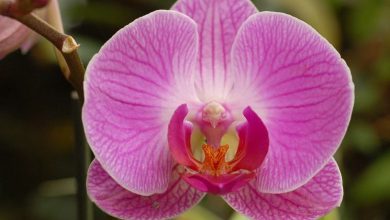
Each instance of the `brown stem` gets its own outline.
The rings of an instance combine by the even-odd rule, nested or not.
[[[81,106],[83,102],[83,82],[85,70],[77,51],[79,46],[73,38],[73,37],[62,33],[61,27],[60,27],[58,31],[48,23],[31,13],[22,14],[18,13],[13,13],[13,10],[9,10],[12,5],[10,4],[11,0],[0,0],[0,14],[2,14],[13,18],[17,20],[44,37],[48,40],[55,46],[65,59],[67,65],[63,65],[61,56],[58,56],[59,63],[61,67],[64,76],[73,86],[77,90],[77,95],[72,94],[73,105],[75,114],[75,124],[76,128],[75,132],[76,138],[76,147],[78,158],[78,170],[77,174],[78,190],[78,212],[80,220],[93,220],[93,208],[92,203],[88,199],[85,186],[86,179],[86,175],[90,161],[90,151],[85,141],[81,117]],[[19,2],[35,2],[37,5],[47,3],[47,0],[25,0]],[[58,5],[49,5],[52,7],[58,12]],[[57,18],[57,23],[61,19]],[[60,22],[56,24],[62,26]],[[22,7],[17,9],[24,9]],[[55,16],[61,16],[58,14]]]
[[[19,21],[27,26],[44,37],[52,43],[63,55],[67,63],[70,70],[69,74],[64,74],[66,79],[69,81],[76,90],[81,100],[79,101],[83,102],[83,82],[85,70],[83,63],[82,63],[77,51],[79,46],[73,38],[74,37],[59,32],[46,22],[40,18],[33,14],[29,14],[22,16],[13,18]]]
[[[59,32],[56,30],[43,20],[37,16],[33,14],[28,14],[23,16],[17,17],[12,17],[15,19],[19,21],[27,26],[47,39],[57,48],[58,48],[61,52],[64,41],[67,39],[68,35],[63,34]]]
[[[36,9],[44,7],[51,1],[49,0],[0,0],[0,12],[2,15],[9,16],[20,16],[25,15],[31,12]]]
[[[61,14],[58,2],[57,0],[53,0],[55,1],[50,1],[50,2],[47,6],[47,14],[46,19],[47,23],[48,23],[59,32],[64,33],[64,31],[62,21]],[[58,49],[54,47],[55,54],[57,58],[58,64],[61,68],[61,72],[65,75],[69,75],[70,71],[65,60],[65,59],[62,54]]]
[[[76,161],[77,171],[76,175],[77,181],[77,196],[78,216],[78,220],[93,220],[93,207],[91,202],[88,198],[86,190],[86,185],[87,173],[89,166],[91,162],[91,152],[86,140],[81,117],[81,107],[78,96],[74,90],[71,95],[75,129],[76,155]]]

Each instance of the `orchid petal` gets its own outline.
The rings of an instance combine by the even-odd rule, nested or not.
[[[18,49],[28,37],[30,33],[30,31],[28,28],[17,21],[13,19],[3,16],[0,15],[0,59],[2,58],[11,52],[12,52]]]
[[[272,219],[295,219],[299,220],[314,219],[324,215],[340,205],[343,196],[342,181],[340,172],[336,162],[332,158],[331,161],[317,174],[307,183],[294,191],[280,194],[269,194],[260,192],[257,188],[254,180],[238,191],[230,193],[224,196],[224,199],[237,211],[253,219],[271,220]]]
[[[251,107],[257,112],[268,129],[270,143],[268,156],[258,172],[258,179],[259,191],[264,192],[277,193],[290,191],[304,184],[327,163],[339,146],[346,131],[351,115],[354,96],[353,92],[354,88],[349,70],[345,63],[335,49],[311,27],[305,23],[291,16],[282,13],[268,12],[261,12],[249,18],[241,27],[232,50],[233,59],[232,64],[233,71],[231,76],[236,82],[234,91],[230,94],[237,110],[231,110],[237,112],[250,103]]]
[[[122,29],[111,38],[91,61],[86,72],[85,87],[85,103],[83,109],[83,120],[87,138],[93,152],[106,171],[114,178],[116,182],[131,192],[143,195],[149,195],[163,192],[167,189],[174,163],[170,154],[167,143],[167,131],[169,120],[176,107],[194,98],[191,87],[194,62],[197,52],[197,39],[196,24],[188,17],[180,13],[172,11],[157,11],[136,20]]]
[[[243,22],[251,15],[257,12],[256,8],[250,0],[180,0],[171,8],[191,17],[198,25],[198,30],[200,39],[198,65],[199,74],[196,83],[198,90],[198,94],[201,100],[205,103],[215,100],[226,98],[227,91],[231,89],[232,81],[227,75],[230,59],[230,51],[237,32]]]
[[[176,162],[180,164],[191,168],[192,169],[196,170],[198,166],[199,162],[195,160],[192,155],[190,142],[192,127],[190,123],[185,123],[184,120],[188,113],[188,108],[186,104],[183,104],[178,107],[174,113],[169,124],[168,131],[168,141],[170,150],[172,155]]]
[[[183,179],[192,186],[197,189],[203,192],[206,192],[214,194],[224,194],[232,192],[237,190],[247,184],[250,180],[254,178],[254,173],[246,173],[230,174],[226,174],[219,176],[214,176],[203,174],[196,173],[198,174],[187,174],[183,175]]]
[[[263,162],[267,154],[269,145],[268,132],[265,126],[262,121],[256,113],[248,106],[243,112],[243,113],[247,120],[246,124],[240,125],[237,129],[238,133],[240,142],[237,151],[235,159],[233,159],[233,163],[235,163],[233,170],[243,169],[250,170],[254,170],[258,168]],[[236,164],[235,160],[238,160]]]
[[[121,219],[130,219],[139,220],[146,219],[150,220],[155,219],[167,219],[178,215],[195,205],[203,198],[204,194],[191,187],[176,174],[170,181],[168,189],[163,194],[156,194],[149,196],[143,196],[132,193],[128,191],[115,182],[102,167],[97,160],[94,160],[91,165],[88,172],[87,185],[88,194],[93,202],[103,210],[111,215]]]

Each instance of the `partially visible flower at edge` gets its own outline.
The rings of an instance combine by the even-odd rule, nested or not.
[[[0,60],[10,53],[20,48],[20,49],[23,54],[27,53],[38,40],[39,38],[38,34],[31,30],[27,27],[16,20],[0,15]],[[31,1],[36,3],[40,7],[45,6],[45,7],[38,9],[34,11],[37,15],[47,21],[47,7],[46,5],[48,1]],[[53,0],[48,4],[57,4],[57,0]]]
[[[273,12],[259,12],[249,0],[179,0],[171,10],[160,10],[138,19],[115,34],[92,59],[88,67],[85,82],[85,103],[83,109],[83,121],[88,141],[96,158],[90,166],[87,182],[87,190],[92,201],[109,214],[122,219],[164,219],[176,216],[195,205],[208,193],[221,195],[235,210],[253,219],[314,219],[324,215],[341,203],[343,192],[341,175],[333,156],[339,146],[346,131],[351,115],[354,97],[354,88],[349,69],[336,50],[309,25],[289,15]]]

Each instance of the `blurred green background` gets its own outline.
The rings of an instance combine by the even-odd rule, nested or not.
[[[76,219],[75,175],[76,171],[72,107],[70,98],[71,88],[61,75],[49,44],[43,40],[31,52],[24,56],[17,51],[0,61],[0,220],[24,219],[29,220],[63,220]],[[311,24],[337,48],[351,69],[356,89],[356,99],[351,123],[345,139],[336,156],[343,173],[345,196],[341,207],[329,215],[325,219],[360,220],[390,220],[390,0],[254,0],[259,10],[269,10],[287,12]],[[74,36],[81,45],[80,52],[85,65],[99,47],[119,29],[136,18],[157,9],[167,9],[175,2],[171,0],[60,0],[66,32]],[[177,219],[184,220],[210,219],[246,219],[234,213],[219,197],[209,196],[198,206]],[[95,208],[95,219],[112,219]]]

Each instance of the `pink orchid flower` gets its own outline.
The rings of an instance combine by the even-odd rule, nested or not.
[[[171,10],[160,10],[138,19],[115,34],[92,59],[88,67],[85,82],[85,104],[83,108],[83,120],[87,138],[96,158],[90,166],[87,182],[88,193],[92,201],[109,214],[122,219],[166,219],[176,216],[198,203],[206,193],[221,195],[235,210],[253,219],[313,219],[326,214],[341,203],[343,192],[340,171],[333,157],[342,140],[351,116],[354,96],[354,88],[348,67],[334,48],[311,27],[298,19],[282,13],[270,12],[259,12],[249,0],[179,0]]]

